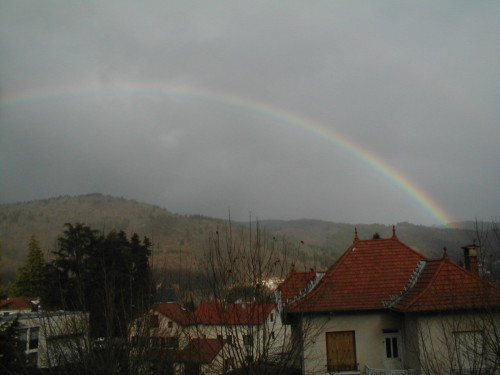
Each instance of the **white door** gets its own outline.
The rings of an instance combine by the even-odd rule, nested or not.
[[[391,331],[393,332],[384,332],[382,336],[384,361],[384,368],[389,369],[402,369],[402,345],[400,335],[398,330]]]

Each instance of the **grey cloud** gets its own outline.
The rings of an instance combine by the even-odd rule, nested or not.
[[[294,125],[251,108],[253,104],[236,105],[230,99],[259,103],[293,119],[295,115],[341,135],[400,171],[436,201],[457,220],[494,217],[498,211],[498,76],[497,20],[494,2],[438,2],[398,3],[391,1],[356,3],[346,1],[307,3],[205,1],[89,1],[80,3],[3,2],[0,6],[0,114],[1,202],[42,198],[60,194],[77,194],[98,191],[146,201],[176,211],[225,217],[229,207],[236,218],[245,219],[250,211],[261,219],[310,217],[337,221],[394,223],[401,220],[434,225],[438,220],[400,187],[358,157],[299,124]],[[214,100],[198,94],[177,95],[153,88],[178,87],[194,93],[219,92],[229,100]],[[39,92],[43,95],[30,101],[11,103],[12,98]],[[49,91],[63,91],[61,95],[43,96]]]

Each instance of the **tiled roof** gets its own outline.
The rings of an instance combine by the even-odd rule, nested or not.
[[[394,310],[409,312],[493,307],[500,307],[500,285],[483,281],[478,275],[461,267],[450,259],[446,254],[440,259],[428,259],[399,241],[393,233],[392,238],[380,239],[360,240],[356,237],[354,243],[326,273],[324,277],[312,291],[291,304],[286,310],[291,313],[304,312],[342,311],[390,308]]]
[[[12,298],[9,298],[0,302],[0,309],[3,310],[23,310],[27,309],[32,310],[34,306],[33,305],[29,298],[21,297],[16,297]]]
[[[317,275],[316,271],[299,272],[292,270],[286,279],[279,285],[278,289],[281,293],[281,300],[284,302],[297,296],[306,289],[308,283],[315,279]]]
[[[402,243],[394,234],[391,238],[383,239],[360,240],[356,237],[354,243],[328,271],[315,288],[305,296],[288,306],[287,312],[308,312],[377,309],[385,308],[384,301],[390,300],[392,296],[400,293],[405,287],[419,262],[428,259]]]
[[[215,358],[222,348],[224,344],[224,341],[219,339],[201,338],[193,338],[188,344],[185,348],[179,351],[175,357],[175,362],[203,363],[211,363]]]
[[[182,308],[178,303],[172,302],[156,304],[151,308],[156,311],[181,325],[190,325],[195,323],[194,315],[193,313]]]
[[[197,322],[209,325],[227,325],[250,324],[263,324],[275,306],[275,303],[267,303],[261,304],[253,302],[233,303],[225,303],[221,301],[203,301],[199,306],[195,313]]]
[[[490,283],[481,279],[475,274],[461,267],[457,264],[452,262],[446,254],[443,258],[429,261],[424,269],[415,286],[402,296],[400,300],[392,308],[403,311],[419,311],[450,310],[476,308],[500,307],[500,289],[497,284]]]

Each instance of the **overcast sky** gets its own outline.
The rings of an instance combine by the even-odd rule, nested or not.
[[[500,198],[499,65],[499,10],[498,1],[382,1],[184,1],[88,0],[84,1],[0,0],[0,203],[100,192],[155,204],[175,212],[227,218],[229,208],[233,218],[286,219],[310,218],[355,223],[395,223],[403,221],[427,225],[442,224],[439,216],[455,220],[498,219]],[[404,186],[393,180],[396,174],[408,183]],[[411,186],[421,193],[420,198],[410,191]]]

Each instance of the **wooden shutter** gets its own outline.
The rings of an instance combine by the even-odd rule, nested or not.
[[[327,363],[328,371],[348,371],[357,369],[355,346],[355,340],[354,331],[348,331],[344,332],[327,332],[326,335]]]

